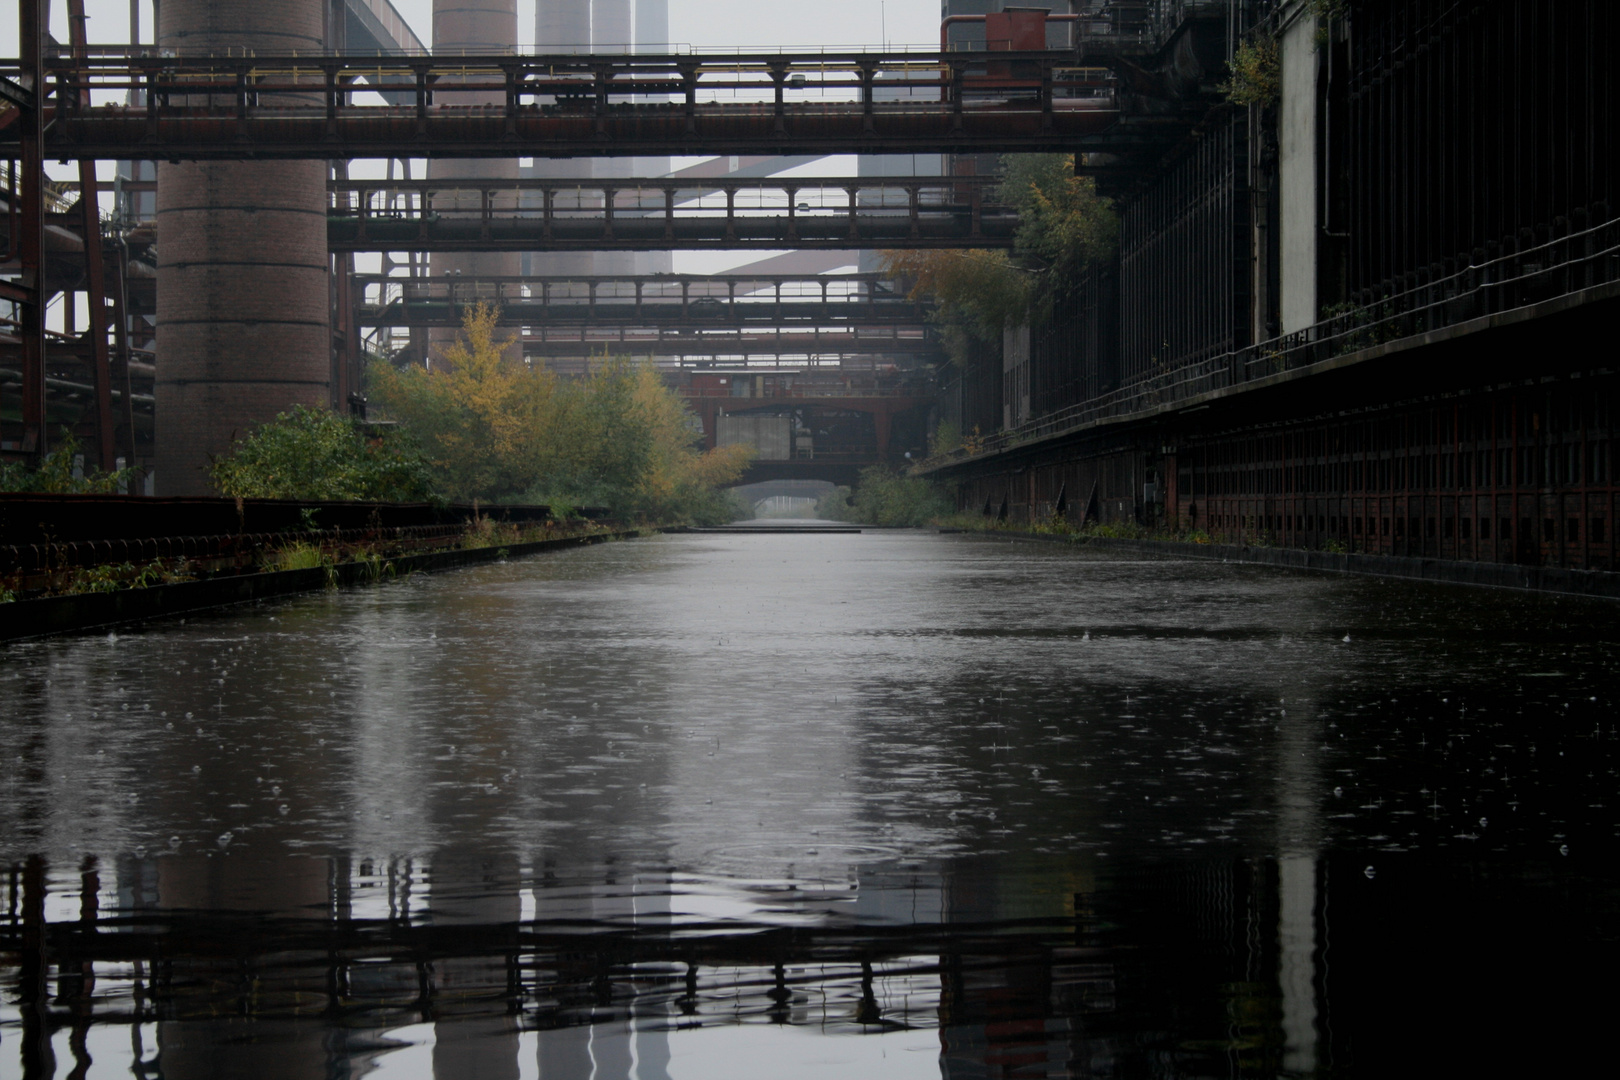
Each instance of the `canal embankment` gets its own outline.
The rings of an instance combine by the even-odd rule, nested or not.
[[[1100,550],[1116,550],[1231,563],[1246,563],[1290,570],[1404,579],[1437,583],[1620,600],[1620,573],[1565,568],[1328,551],[1241,544],[1219,544],[1163,539],[1106,537],[1064,533],[1045,533],[1000,529],[988,530],[941,528],[942,533],[980,534],[1004,538],[1057,543]]]
[[[42,597],[0,604],[0,643],[101,629],[328,589],[384,583],[416,574],[449,570],[641,536],[635,529],[606,530],[495,546],[451,549],[302,568],[229,575],[205,579],[97,592]]]

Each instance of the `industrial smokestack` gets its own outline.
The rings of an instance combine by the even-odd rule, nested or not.
[[[634,35],[631,0],[592,0],[592,52],[602,54],[626,54],[634,51]],[[598,252],[595,257],[595,272],[600,275],[624,275],[634,273],[637,265],[636,252]],[[603,158],[594,159],[594,175],[600,180],[624,180],[636,175],[634,158]]]
[[[536,0],[536,51],[542,54],[575,55],[589,53],[591,46],[591,0]],[[543,252],[529,255],[529,272],[537,275],[582,276],[591,274],[595,268],[593,254],[586,252]],[[546,179],[589,179],[593,176],[591,159],[542,159],[537,160],[529,175]]]
[[[635,12],[635,32],[636,52],[658,54],[670,52],[670,41],[668,0],[637,0]]]
[[[329,328],[329,278],[326,227],[326,163],[318,161],[264,163],[166,163],[159,165],[157,202],[158,268],[156,418],[156,489],[163,495],[204,495],[214,491],[207,473],[210,458],[228,452],[233,440],[296,404],[329,405],[332,352]],[[219,0],[167,0],[161,5],[156,44],[180,55],[314,52],[324,48],[325,0],[294,0],[249,4]]]
[[[635,32],[636,52],[644,54],[663,54],[672,51],[670,40],[668,0],[637,0],[635,10]],[[637,273],[668,273],[673,269],[672,253],[667,251],[640,252],[637,259]],[[643,177],[659,177],[669,174],[671,165],[669,157],[639,157],[634,159],[635,175]]]
[[[537,51],[542,53],[579,54],[589,52],[591,43],[591,0],[536,0],[536,35]]]
[[[433,0],[433,48],[436,55],[483,55],[515,53],[518,41],[516,0]],[[520,253],[498,252],[490,253],[435,253],[429,262],[434,276],[457,275],[470,286],[477,278],[520,275],[523,267]],[[429,180],[515,181],[521,175],[516,158],[431,161],[428,166]],[[504,104],[504,89],[486,93],[448,95],[447,103],[457,105]],[[440,331],[430,335],[436,354],[456,338],[455,331]],[[455,209],[478,209],[482,202],[475,192],[461,201],[443,200]],[[514,185],[509,196],[498,198],[497,207],[514,210],[518,202]],[[521,358],[521,345],[513,345],[512,356]]]

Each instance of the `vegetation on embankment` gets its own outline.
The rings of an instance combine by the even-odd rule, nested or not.
[[[977,349],[1001,350],[1003,330],[1023,325],[1041,326],[1051,315],[1060,298],[1071,290],[1087,267],[1111,254],[1117,241],[1118,221],[1110,202],[1099,196],[1091,178],[1075,176],[1073,155],[1011,154],[1001,159],[1002,178],[996,192],[999,201],[1018,210],[1019,222],[1013,252],[973,250],[884,251],[884,270],[909,283],[912,298],[931,297],[938,305],[934,318],[949,356],[958,365],[966,364]]]
[[[461,338],[433,368],[372,365],[369,392],[380,413],[394,420],[420,442],[437,493],[452,500],[603,506],[620,519],[668,523],[717,524],[731,520],[736,506],[724,490],[737,481],[751,460],[752,450],[736,445],[703,452],[696,417],[652,368],[621,359],[604,361],[583,379],[565,379],[508,357],[509,340],[496,339],[498,311],[482,304],[467,311]]]
[[[135,470],[127,469],[111,472],[103,472],[82,460],[80,447],[70,433],[64,432],[62,439],[36,468],[16,462],[0,461],[0,493],[67,494],[112,494],[132,480]]]
[[[752,450],[738,445],[703,452],[697,418],[654,369],[622,359],[605,360],[583,379],[563,379],[509,356],[510,341],[497,338],[498,309],[481,303],[465,312],[462,336],[433,367],[398,367],[377,359],[368,372],[368,392],[381,422],[358,424],[324,411],[296,408],[249,434],[212,467],[214,482],[228,496],[331,500],[415,501],[429,498],[460,502],[545,504],[565,513],[578,506],[604,507],[619,520],[708,525],[733,521],[737,507],[727,490],[750,464]]]
[[[935,520],[934,524],[952,531],[1001,533],[1080,541],[1094,539],[1145,540],[1202,544],[1213,543],[1212,537],[1202,529],[1171,529],[1145,526],[1134,522],[1094,522],[1072,523],[1060,515],[1037,522],[1005,521],[992,516],[960,513],[943,516]]]
[[[213,462],[211,473],[217,489],[227,497],[330,501],[421,502],[434,495],[428,464],[414,440],[402,432],[367,428],[330,411],[298,405],[238,441],[231,453]]]
[[[908,476],[888,467],[879,465],[862,469],[857,488],[839,487],[821,496],[816,505],[815,516],[820,519],[890,527],[917,527],[932,523],[950,510],[950,499],[938,485],[925,479]]]
[[[537,542],[605,535],[613,530],[608,526],[586,521],[516,524],[479,516],[457,534],[361,541],[333,539],[331,534],[318,530],[288,534],[285,541],[243,553],[86,566],[59,566],[28,574],[18,573],[0,577],[0,604],[43,598],[115,592],[236,576],[294,570],[324,569],[332,581],[338,568],[353,565],[369,567],[373,580],[391,576],[393,561],[404,557],[447,552],[513,548]]]

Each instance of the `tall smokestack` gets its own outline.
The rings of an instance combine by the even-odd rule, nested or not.
[[[158,268],[156,418],[156,489],[163,495],[205,495],[214,491],[207,473],[210,458],[228,452],[233,440],[296,404],[329,405],[332,351],[329,328],[329,280],[326,226],[326,163],[319,161],[262,163],[164,163],[159,166],[157,202]],[[155,42],[183,56],[250,52],[269,56],[320,51],[324,46],[325,0],[294,0],[249,4],[219,0],[167,0],[161,6]]]
[[[623,55],[634,50],[634,35],[631,0],[592,0],[592,49],[594,53]],[[598,252],[595,257],[595,272],[602,275],[634,273],[637,265],[636,253],[624,251]],[[594,175],[599,179],[627,179],[635,175],[634,158],[595,158]]]
[[[515,53],[518,41],[516,0],[433,0],[433,47],[436,55],[483,55]],[[435,253],[429,262],[434,276],[455,275],[468,279],[496,276],[515,276],[521,273],[522,261],[520,253],[497,252],[489,253]],[[429,161],[428,172],[429,180],[515,181],[520,175],[516,158]],[[484,93],[447,96],[447,103],[459,105],[504,104],[504,89]],[[478,209],[482,203],[476,194],[470,194],[463,200],[446,203],[458,209]],[[455,332],[440,332],[430,336],[438,352],[455,339]],[[496,205],[516,207],[516,197],[502,200]],[[513,357],[520,357],[521,345],[513,345]]]
[[[537,52],[560,54],[581,54],[589,51],[591,43],[591,0],[537,0],[536,23]]]
[[[668,0],[637,0],[635,11],[635,30],[636,52],[644,54],[664,54],[671,51]],[[640,252],[637,261],[637,273],[668,273],[673,269],[672,253],[667,251]],[[642,177],[660,177],[668,174],[671,165],[669,157],[639,157],[634,159],[635,174]]]
[[[536,0],[536,51],[542,54],[575,55],[589,53],[591,46],[591,0]],[[529,271],[535,275],[584,276],[594,272],[594,258],[589,252],[543,252],[529,255]],[[563,159],[539,158],[529,175],[545,179],[588,179],[592,177],[592,160],[583,158]]]

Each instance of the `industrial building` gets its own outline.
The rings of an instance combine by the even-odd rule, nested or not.
[[[202,492],[202,466],[243,430],[298,401],[351,405],[376,314],[412,308],[368,289],[354,259],[380,251],[386,274],[412,276],[421,302],[516,288],[581,307],[527,334],[521,347],[547,361],[641,342],[677,366],[793,374],[793,347],[866,337],[839,358],[852,371],[934,379],[904,443],[874,444],[875,458],[925,455],[926,434],[944,425],[968,437],[917,467],[956,491],[959,509],[1009,520],[1118,521],[1236,541],[1517,565],[1610,568],[1614,554],[1612,381],[1599,340],[1614,298],[1614,14],[1606,3],[1492,0],[1464,9],[1421,0],[1096,0],[1040,6],[949,0],[938,54],[768,54],[724,63],[671,46],[664,3],[572,0],[537,5],[537,57],[518,55],[513,0],[437,4],[431,59],[386,0],[299,1],[236,18],[231,4],[171,0],[155,30],[166,66],[148,71],[143,53],[78,62],[23,4],[37,46],[7,91],[9,300],[15,312],[4,385],[5,453],[37,456],[54,426],[71,421],[97,460],[155,466],[156,491]],[[1000,153],[1068,152],[1118,216],[1117,248],[1072,281],[1046,316],[946,365],[930,325],[859,327],[812,303],[823,324],[731,322],[736,292],[659,292],[673,248],[792,250],[759,270],[763,283],[892,247],[1006,247],[1012,238],[990,176]],[[44,160],[120,160],[120,220],[105,236],[72,188],[42,182]],[[829,153],[860,153],[860,175],[843,181],[771,176]],[[45,325],[44,310],[64,291],[92,297],[90,327]],[[91,97],[54,113],[29,92],[38,71]],[[307,51],[330,60],[266,73],[232,54]],[[420,312],[403,317],[418,363],[449,330]],[[595,324],[599,299],[633,300],[645,326]],[[343,161],[390,159],[388,183],[348,178]],[[877,368],[871,333],[900,335]],[[411,159],[431,161],[427,178],[399,176]],[[721,156],[671,174],[675,156]]]

